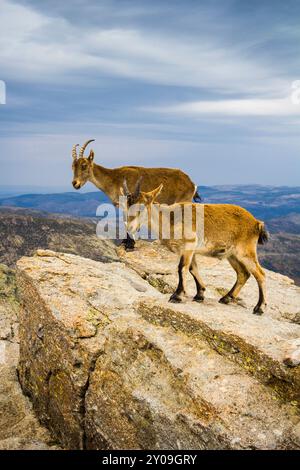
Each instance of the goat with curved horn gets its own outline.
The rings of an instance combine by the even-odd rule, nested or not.
[[[198,254],[219,259],[227,259],[237,275],[236,284],[218,301],[225,304],[236,303],[240,292],[252,273],[256,281],[259,289],[259,299],[252,313],[261,316],[266,305],[266,297],[265,274],[257,259],[257,244],[263,244],[269,239],[264,223],[256,218],[244,208],[229,204],[199,204],[186,201],[170,205],[155,203],[163,189],[163,184],[147,192],[142,192],[138,198],[128,202],[127,211],[135,204],[140,206],[139,211],[131,212],[125,227],[132,237],[143,227],[157,234],[159,241],[171,251],[179,253],[178,276],[178,284],[177,288],[170,298],[170,302],[181,303],[185,295],[186,275],[190,272],[194,279],[197,289],[194,301],[203,302],[205,286],[200,276],[195,256]],[[178,238],[177,234],[181,234]]]
[[[151,191],[156,183],[164,183],[163,189],[157,198],[157,202],[162,204],[171,205],[180,202],[190,201],[199,199],[196,185],[189,176],[179,169],[173,168],[148,168],[140,166],[124,166],[117,168],[107,168],[101,165],[94,163],[94,153],[91,149],[89,156],[85,157],[84,154],[86,147],[95,140],[90,138],[80,149],[79,154],[79,158],[75,160],[76,150],[77,146],[73,147],[73,178],[72,183],[74,188],[78,190],[84,186],[87,182],[93,183],[97,188],[105,193],[116,207],[119,207],[120,202],[119,198],[122,190],[126,196],[132,195],[131,200],[137,199],[141,194],[141,176],[142,178],[142,192]],[[128,236],[124,242],[127,249],[133,248],[135,242]]]
[[[75,161],[77,158],[77,146],[79,146],[79,144],[77,144],[73,146],[72,151],[72,156]]]
[[[94,141],[95,141],[95,139],[91,139],[91,140],[86,141],[84,145],[81,148],[79,154],[79,158],[83,158],[84,154],[84,152],[89,143],[90,143]]]

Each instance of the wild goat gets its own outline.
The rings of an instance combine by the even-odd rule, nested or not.
[[[164,183],[164,188],[158,197],[158,202],[170,205],[178,202],[191,201],[200,201],[201,199],[197,191],[197,187],[185,173],[178,169],[164,168],[148,168],[136,166],[126,166],[113,169],[109,169],[94,163],[94,153],[91,149],[88,157],[84,157],[84,152],[88,144],[94,141],[94,139],[87,141],[81,148],[78,157],[76,148],[79,144],[73,146],[72,151],[73,163],[72,167],[74,172],[72,184],[75,189],[79,189],[88,181],[92,182],[96,187],[104,192],[110,199],[115,206],[118,206],[119,200],[119,189],[125,178],[129,188],[133,192],[137,179],[143,177],[143,188],[146,192],[151,190],[156,181],[160,181]],[[127,234],[126,247],[131,249],[134,245],[134,242]]]
[[[204,300],[205,286],[199,274],[195,255],[200,254],[221,259],[227,259],[236,272],[237,280],[231,289],[219,301],[225,304],[236,301],[239,293],[251,274],[255,277],[259,290],[259,300],[253,311],[254,314],[261,315],[265,304],[265,274],[257,259],[257,243],[262,244],[267,241],[268,235],[262,222],[256,219],[246,210],[238,206],[227,204],[194,204],[190,202],[176,204],[168,206],[155,203],[163,188],[163,184],[149,192],[141,192],[139,180],[133,194],[129,193],[126,181],[120,189],[121,196],[126,196],[124,208],[127,213],[127,220],[126,224],[128,232],[134,234],[143,226],[151,226],[151,230],[156,232],[157,238],[171,249],[179,252],[180,258],[178,269],[179,280],[177,288],[170,298],[170,302],[181,302],[185,292],[187,271],[193,275],[197,291],[193,300],[199,302]],[[184,212],[189,213],[191,223],[186,226]],[[169,232],[169,237],[165,238],[163,232],[168,233],[164,224],[170,223]]]

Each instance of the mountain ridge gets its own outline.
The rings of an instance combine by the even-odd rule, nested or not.
[[[282,186],[276,187],[253,185],[230,185],[228,186],[198,186],[198,190],[202,198],[204,203],[225,203],[241,205],[250,211],[258,218],[268,220],[272,218],[285,216],[291,213],[300,214],[300,187],[290,187]],[[63,213],[75,216],[90,217],[94,217],[99,204],[109,202],[109,198],[99,190],[90,192],[71,192],[40,194],[26,194],[10,197],[0,197],[0,206],[4,206],[30,208],[40,210],[44,210],[54,213]]]

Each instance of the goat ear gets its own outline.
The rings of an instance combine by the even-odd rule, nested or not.
[[[94,151],[92,150],[90,150],[90,155],[89,153],[88,159],[91,163],[92,162],[94,158]]]
[[[151,198],[152,202],[154,202],[158,195],[159,195],[163,188],[163,184],[160,184],[160,186],[153,190],[150,194],[151,194]]]
[[[142,195],[146,205],[152,204],[155,200],[161,191],[163,187],[163,184],[160,185],[160,186],[156,188],[152,191],[147,193],[143,192],[145,193],[142,192]]]
[[[120,194],[121,196],[125,196],[124,191],[122,187],[120,187]]]

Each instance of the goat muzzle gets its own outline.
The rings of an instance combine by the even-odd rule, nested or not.
[[[77,180],[73,180],[72,183],[73,187],[77,190],[80,189],[81,185],[81,183]]]

